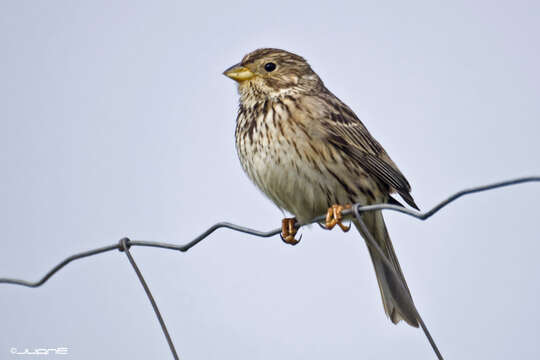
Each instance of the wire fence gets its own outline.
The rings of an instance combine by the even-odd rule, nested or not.
[[[207,238],[217,229],[225,228],[259,237],[270,237],[281,233],[281,228],[268,231],[261,231],[226,222],[221,222],[213,225],[201,234],[186,244],[178,245],[172,243],[140,240],[131,240],[124,237],[114,244],[82,252],[69,256],[48,271],[42,278],[35,282],[11,278],[0,278],[0,283],[18,285],[35,288],[41,286],[60,270],[71,262],[80,259],[114,250],[118,250],[125,253],[147,295],[161,327],[174,359],[179,359],[177,352],[159,309],[145,280],[130,251],[132,246],[155,247],[186,252],[203,240]],[[378,253],[386,267],[390,270],[392,275],[397,279],[396,283],[400,284],[399,292],[406,298],[410,297],[394,268],[380,247],[369,232],[361,217],[362,212],[381,210],[393,210],[423,220],[428,219],[444,207],[461,197],[466,195],[529,182],[540,182],[540,176],[531,176],[465,189],[454,194],[442,201],[426,212],[421,212],[390,204],[380,204],[364,206],[355,203],[351,209],[342,211],[343,216],[354,216],[367,237],[366,241],[371,248]],[[413,305],[420,325],[434,352],[438,359],[444,359],[418,311]],[[310,224],[319,223],[325,220],[325,214],[305,223],[297,224],[297,228]]]

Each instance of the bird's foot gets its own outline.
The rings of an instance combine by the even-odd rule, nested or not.
[[[331,230],[337,225],[345,232],[350,231],[350,226],[351,225],[347,226],[342,223],[343,218],[342,211],[348,209],[352,208],[352,204],[348,204],[343,206],[341,205],[333,205],[328,209],[326,217],[325,226],[326,229]]]
[[[282,230],[280,235],[283,242],[293,246],[299,243],[301,239],[301,235],[297,241],[295,237],[295,236],[297,232],[296,224],[297,224],[296,218],[284,218],[282,221]]]

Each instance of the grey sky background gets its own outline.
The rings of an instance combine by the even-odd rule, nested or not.
[[[282,214],[246,179],[237,160],[233,141],[237,101],[236,85],[220,73],[256,47],[280,47],[304,56],[333,92],[354,110],[410,180],[417,203],[424,211],[458,189],[540,172],[540,41],[540,5],[536,2],[370,2],[330,3],[264,1],[260,2],[0,1],[0,230],[0,276],[36,280],[64,257],[80,251],[115,243],[120,237],[185,243],[216,222],[224,220],[263,230],[279,227]],[[278,237],[262,240],[222,229],[188,253],[138,248],[132,251],[156,298],[182,359],[434,359],[423,332],[405,325],[393,326],[384,314],[372,266],[363,240],[355,232],[325,231],[314,227],[302,230],[304,240],[296,247],[285,246]],[[540,358],[540,277],[538,229],[540,185],[530,184],[462,198],[425,223],[395,213],[386,213],[388,229],[418,308],[447,359]],[[10,348],[68,347],[71,359],[168,359],[170,352],[147,299],[124,254],[113,252],[72,263],[40,289],[0,285],[0,359],[11,359]]]

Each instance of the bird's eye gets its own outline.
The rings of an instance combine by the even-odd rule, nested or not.
[[[271,62],[264,64],[264,68],[267,72],[271,72],[276,69],[276,64],[272,62]]]

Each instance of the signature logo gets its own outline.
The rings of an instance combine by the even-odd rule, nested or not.
[[[68,355],[68,350],[70,350],[66,347],[52,348],[40,348],[30,349],[26,348],[22,351],[19,351],[19,349],[13,347],[10,349],[10,353],[14,355]]]

